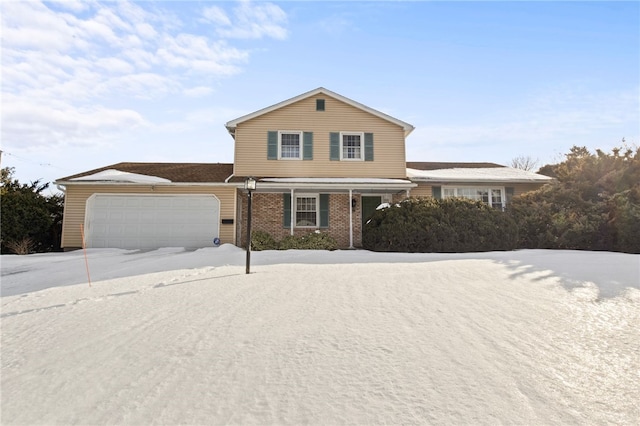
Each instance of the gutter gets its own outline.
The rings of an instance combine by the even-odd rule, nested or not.
[[[85,181],[68,181],[54,182],[57,186],[59,185],[63,186],[70,185],[115,185],[138,186],[205,186],[242,187],[243,183],[210,182],[169,182],[171,183],[161,182],[156,183],[150,182],[141,182],[109,181]]]
[[[485,178],[475,179],[450,178],[445,179],[439,178],[440,179],[416,178],[411,179],[412,182],[427,183],[439,183],[443,184],[456,183],[466,183],[470,184],[481,183],[499,183],[503,184],[526,183],[549,183],[553,181],[553,178],[545,179],[489,179]]]
[[[316,189],[321,188],[326,189],[349,190],[405,190],[419,186],[415,183],[409,182],[405,184],[357,183],[304,183],[282,182],[270,182],[258,181],[258,189]]]

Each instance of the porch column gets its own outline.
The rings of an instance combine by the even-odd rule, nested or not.
[[[291,190],[291,196],[290,223],[290,235],[293,236],[294,234],[294,222],[295,196],[295,192],[293,188]]]
[[[353,217],[352,198],[353,196],[352,189],[349,189],[348,209],[349,213],[349,228],[350,232],[349,237],[350,241],[349,248],[352,249],[354,248],[353,243]]]

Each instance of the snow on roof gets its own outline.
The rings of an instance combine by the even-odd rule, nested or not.
[[[407,168],[407,177],[413,181],[437,181],[460,182],[547,182],[553,179],[547,176],[519,169],[507,167],[495,168],[456,168],[432,170],[419,170]]]
[[[116,182],[139,183],[153,184],[154,183],[170,183],[171,181],[167,179],[159,177],[133,173],[120,171],[115,169],[108,169],[94,174],[71,179],[73,181],[103,181]]]
[[[302,183],[325,184],[353,184],[351,183],[360,184],[410,184],[410,180],[400,179],[370,178],[264,178],[259,180],[262,182],[287,183]]]

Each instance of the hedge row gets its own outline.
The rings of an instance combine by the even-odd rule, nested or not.
[[[482,202],[456,198],[449,198],[442,200],[430,198],[409,198],[398,204],[376,211],[365,225],[363,232],[363,248],[376,251],[413,252],[470,252],[508,250],[516,249],[517,241],[517,226],[513,219],[503,212],[490,207]]]
[[[337,241],[327,234],[318,231],[302,236],[288,236],[277,242],[269,233],[262,231],[256,231],[252,233],[252,241],[251,248],[256,251],[267,250],[309,249],[312,250],[337,250]]]

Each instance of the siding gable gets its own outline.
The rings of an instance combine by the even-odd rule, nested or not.
[[[317,98],[309,98],[284,106],[243,122],[235,129],[235,150],[234,173],[237,176],[290,177],[373,177],[402,179],[406,178],[406,166],[404,132],[402,127],[331,97],[323,97],[325,101],[325,111],[319,113],[315,110]],[[278,131],[298,131],[302,131],[302,161],[288,161],[278,160]],[[340,161],[340,132],[359,132],[364,135],[362,161]],[[265,135],[268,140],[264,143]]]

